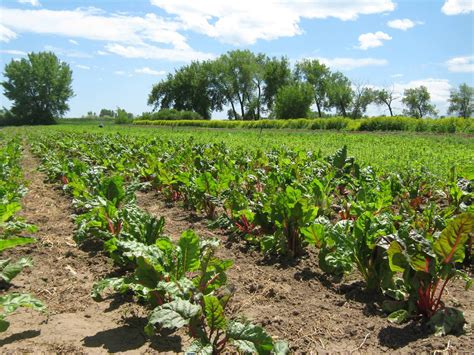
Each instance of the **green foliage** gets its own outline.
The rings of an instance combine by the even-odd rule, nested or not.
[[[275,116],[279,119],[302,118],[308,117],[309,113],[309,109],[314,99],[314,92],[312,87],[308,84],[289,84],[291,85],[284,86],[280,88],[276,96],[275,103]]]
[[[459,89],[451,91],[449,101],[450,105],[448,109],[449,114],[456,113],[460,117],[467,118],[471,116],[474,111],[474,88],[464,83],[459,85]]]
[[[55,123],[55,118],[59,117],[69,110],[67,102],[74,94],[72,87],[72,72],[68,64],[60,61],[53,52],[40,52],[38,53],[29,53],[27,58],[24,58],[18,61],[12,61],[5,66],[4,73],[6,80],[1,83],[4,88],[4,94],[12,103],[11,112],[14,117],[15,124],[50,124]]]
[[[0,296],[0,332],[4,332],[8,329],[10,324],[5,318],[9,315],[16,311],[19,307],[26,308],[30,308],[37,311],[41,312],[45,310],[45,307],[42,302],[31,296],[27,294],[11,293],[4,295]]]
[[[405,89],[402,101],[407,108],[403,113],[409,116],[417,118],[421,118],[427,115],[436,115],[437,113],[435,106],[430,103],[430,95],[427,88],[424,85],[419,87],[410,89]]]
[[[124,109],[118,108],[117,109],[114,121],[117,124],[128,124],[133,122],[133,116],[131,113],[127,113]]]
[[[158,111],[151,113],[145,113],[141,116],[136,119],[141,120],[164,120],[168,121],[183,120],[203,120],[203,117],[199,113],[191,111],[179,111],[175,109],[167,109],[163,108]]]

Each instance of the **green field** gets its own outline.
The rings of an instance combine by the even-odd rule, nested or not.
[[[286,147],[297,150],[319,152],[324,156],[332,154],[341,147],[347,145],[349,155],[355,157],[358,163],[365,166],[369,165],[378,170],[385,172],[391,172],[412,170],[419,171],[423,169],[443,179],[447,178],[450,174],[452,167],[456,167],[456,173],[467,178],[474,178],[474,137],[467,135],[433,134],[408,132],[386,133],[365,133],[326,131],[288,130],[211,129],[191,127],[156,127],[118,126],[105,121],[105,127],[99,129],[97,121],[85,121],[58,125],[26,128],[9,128],[2,131],[35,132],[55,132],[59,131],[76,132],[117,133],[169,139],[188,139],[192,137],[196,142],[204,143],[211,142],[224,142],[229,147],[235,149],[252,150],[259,149],[266,150],[276,147]]]

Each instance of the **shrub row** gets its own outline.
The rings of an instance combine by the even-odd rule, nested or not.
[[[177,121],[163,120],[137,119],[133,124],[142,125],[185,126],[213,128],[260,128],[283,129],[337,130],[356,131],[408,131],[425,132],[448,133],[474,133],[474,118],[452,118],[428,119],[419,119],[408,117],[379,117],[356,120],[339,117],[315,119],[269,120],[248,121],[206,120],[181,120]]]
[[[192,121],[197,120],[203,120],[203,117],[198,113],[191,111],[180,111],[173,109],[163,109],[156,112],[145,112],[137,119],[142,120],[153,120],[151,121],[160,120],[168,121],[181,120],[188,120]]]

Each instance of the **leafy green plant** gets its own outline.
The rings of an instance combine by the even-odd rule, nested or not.
[[[456,264],[460,263],[464,260],[466,244],[474,230],[474,213],[462,213],[450,221],[444,230],[438,235],[434,235],[429,238],[425,238],[414,231],[401,233],[391,242],[388,253],[391,271],[403,273],[404,286],[408,295],[408,310],[399,311],[397,320],[405,320],[411,313],[420,314],[430,319],[431,324],[438,329],[446,329],[442,323],[455,321],[456,325],[449,328],[453,330],[462,328],[465,319],[454,311],[447,310],[442,299],[447,284],[455,278],[463,278],[466,282],[466,290],[471,286],[472,280],[462,271],[456,268]],[[434,316],[441,311],[443,315]]]

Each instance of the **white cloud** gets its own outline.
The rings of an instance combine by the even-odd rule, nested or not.
[[[90,67],[85,65],[79,64],[77,64],[76,67],[81,69],[88,70],[90,69]]]
[[[416,26],[416,25],[420,25],[424,23],[420,21],[413,21],[409,19],[405,18],[407,19],[398,19],[392,20],[387,22],[387,25],[392,28],[401,30],[405,31]]]
[[[388,64],[388,61],[386,59],[364,58],[325,58],[321,57],[317,59],[328,66],[333,69],[350,70],[363,67],[372,66],[383,66]]]
[[[69,38],[68,42],[75,45],[79,45],[79,44],[76,40],[70,39]]]
[[[394,78],[399,78],[404,76],[404,75],[400,73],[395,73],[397,74],[392,74],[391,77]]]
[[[170,21],[159,17],[154,14],[147,14],[142,17],[137,16],[107,15],[95,8],[80,8],[73,10],[56,11],[43,9],[39,10],[28,10],[5,8],[0,8],[2,15],[2,24],[18,32],[28,32],[44,34],[49,34],[94,40],[128,43],[141,43],[146,40],[172,45],[176,48],[184,49],[189,47],[184,36],[176,31],[183,26],[174,21]]]
[[[44,46],[45,51],[50,51],[55,53],[55,54],[73,58],[92,58],[93,56],[88,53],[83,52],[75,50],[70,50],[64,49],[49,45]]]
[[[139,68],[135,69],[135,73],[153,75],[157,75],[157,76],[166,74],[166,71],[160,70],[161,71],[154,70],[148,67],[142,67],[144,68]]]
[[[135,58],[154,59],[176,61],[187,62],[195,60],[204,60],[211,59],[215,57],[213,54],[196,51],[189,49],[176,49],[162,48],[146,44],[135,46],[126,46],[114,43],[110,43],[105,46],[106,50],[112,53],[128,58]]]
[[[18,0],[19,3],[24,4],[29,4],[36,7],[36,6],[40,6],[41,5],[39,1],[37,0]]]
[[[195,31],[220,40],[224,42],[239,45],[255,43],[258,39],[271,40],[281,37],[290,37],[301,34],[303,30],[299,26],[301,19],[317,19],[336,18],[344,21],[357,19],[361,15],[365,15],[389,12],[395,10],[395,3],[391,0],[335,0],[331,1],[323,0],[315,0],[311,1],[303,0],[288,1],[268,0],[261,0],[257,1],[251,0],[230,1],[214,0],[194,1],[184,0],[151,0],[152,4],[175,16],[182,24],[185,29]]]
[[[474,56],[465,56],[461,57],[456,57],[449,59],[446,63],[448,70],[448,71],[458,73],[473,73],[474,71]]]
[[[447,0],[444,4],[441,10],[444,14],[449,15],[467,14],[474,11],[474,2],[471,0]]]
[[[17,34],[8,28],[1,24],[0,25],[0,42],[4,42],[8,43],[9,41],[14,39],[17,38]]]
[[[126,72],[121,70],[116,70],[118,71],[114,71],[114,74],[119,75],[126,75]]]
[[[110,54],[106,52],[101,50],[98,50],[96,53],[99,55],[104,56]]]
[[[366,33],[359,36],[359,44],[358,48],[364,50],[371,48],[379,47],[383,45],[383,41],[391,40],[393,38],[392,37],[385,33],[380,31],[373,33]]]
[[[10,54],[11,55],[26,56],[27,54],[26,52],[19,50],[11,50],[5,49],[7,50],[0,50],[0,53]]]

